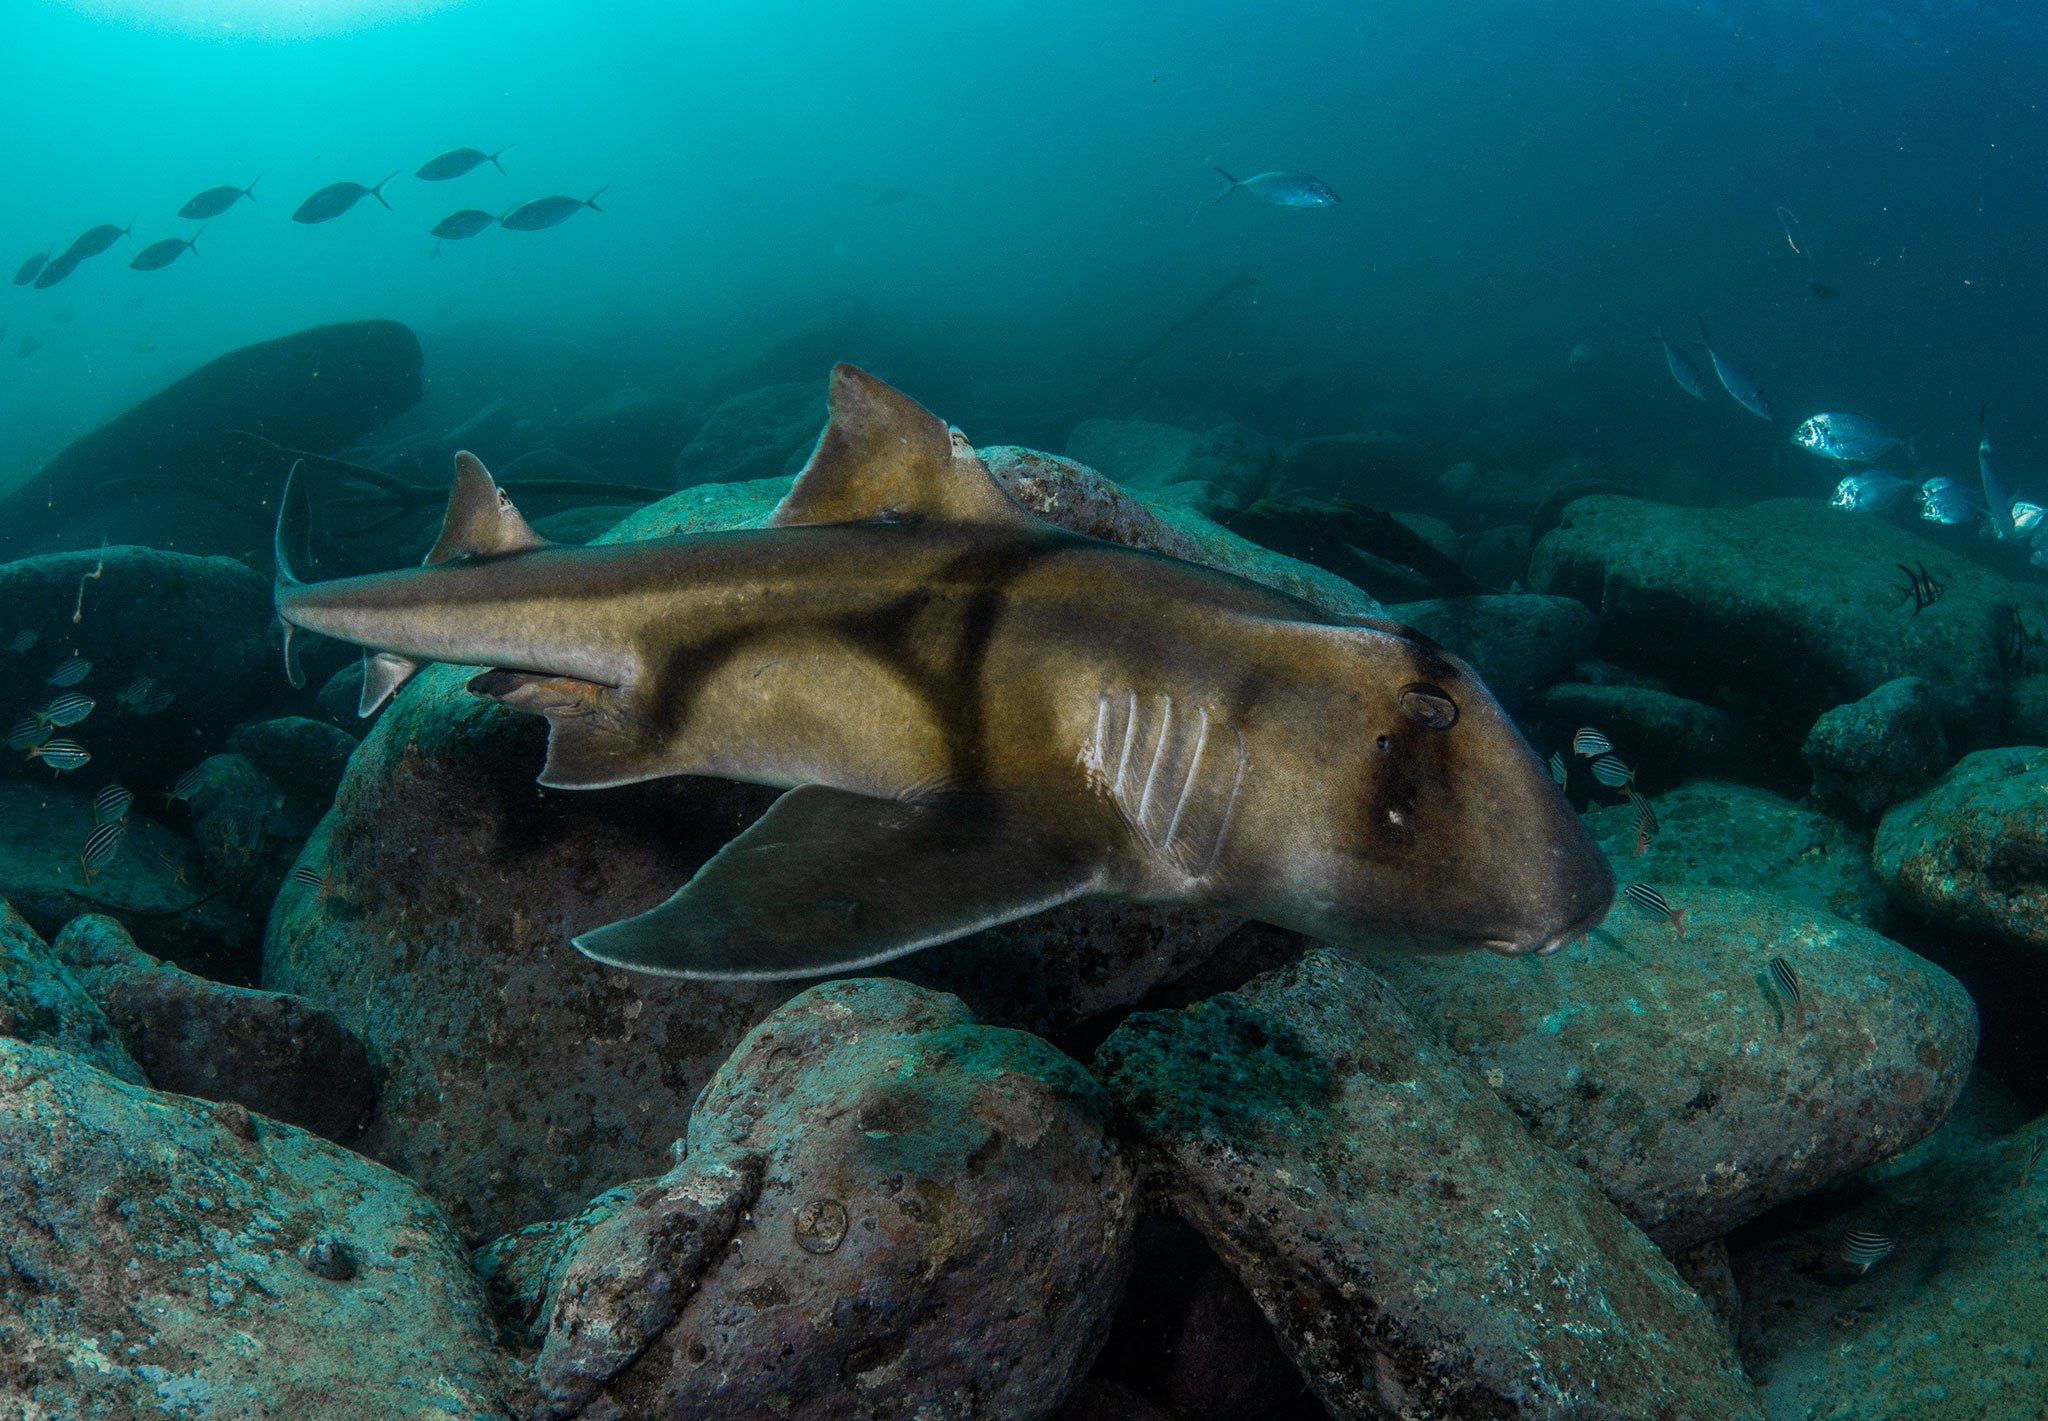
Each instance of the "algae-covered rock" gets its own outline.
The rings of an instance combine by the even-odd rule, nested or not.
[[[125,1048],[119,1035],[79,980],[33,930],[4,901],[0,899],[0,1036],[63,1051],[129,1083],[144,1084],[144,1073]]]
[[[280,717],[239,726],[228,742],[228,750],[242,756],[260,773],[289,794],[317,804],[323,810],[338,785],[349,758],[358,743],[357,738],[331,724],[302,717]]]
[[[155,1088],[216,1101],[228,1101],[345,1144],[351,1142],[369,1117],[377,1090],[362,1045],[329,1011],[299,997],[224,984],[188,973],[143,953],[118,923],[92,914],[66,925],[51,949],[76,974]]]
[[[1225,425],[1203,432],[1150,422],[1090,419],[1074,428],[1064,453],[1068,459],[1105,474],[1124,487],[1170,503],[1185,505],[1207,514],[1248,505],[1266,492],[1272,477],[1275,451],[1265,437],[1242,425]]]
[[[1637,811],[1631,803],[1610,801],[1590,808],[1585,823],[1609,856],[1620,880],[1647,879],[1704,887],[1757,889],[1881,931],[1890,912],[1887,895],[1871,864],[1870,832],[1846,825],[1800,803],[1752,786],[1702,779],[1649,798],[1660,825],[1647,846],[1638,854]],[[1573,773],[1589,778],[1582,759]]]
[[[2048,1166],[2035,1155],[2048,1140],[2047,1118],[1991,1142],[1860,1189],[1830,1195],[1758,1236],[1743,1236],[1734,1248],[1734,1266],[1745,1299],[1741,1351],[1773,1417],[1881,1421],[2024,1420],[2048,1413],[2048,1369],[2041,1366],[2039,1320],[2048,1310],[2048,1281],[2040,1262],[2048,1247]],[[1843,1257],[1843,1234],[1850,1229],[1882,1235],[1895,1249],[1865,1270]]]
[[[2048,624],[2048,587],[2015,581],[1882,519],[1847,517],[1816,500],[1779,499],[1739,508],[1676,507],[1614,496],[1577,499],[1533,552],[1530,578],[1539,590],[1578,598],[1597,610],[1606,655],[1665,677],[1678,693],[1709,703],[1739,706],[1795,748],[1819,715],[1903,675],[1921,678],[1952,740],[1979,743],[2002,723],[2007,678],[2002,640],[2016,611],[2031,625]],[[1946,588],[1939,601],[1915,613],[1898,565],[1925,566]]]
[[[0,1038],[0,1218],[7,1220],[6,1269],[0,1276],[0,1412],[10,1416],[428,1416],[466,1420],[507,1416],[505,1364],[495,1349],[480,1289],[443,1214],[411,1183],[317,1136],[253,1117],[240,1106],[211,1104],[128,1085],[62,1052]]]
[[[1391,989],[1361,966],[1326,950],[1190,1010],[1135,1015],[1106,1041],[1095,1062],[1156,1170],[1156,1189],[1242,1279],[1319,1397],[1339,1416],[1752,1417],[1760,1414],[1708,1311],[1651,1245],[1577,1172],[1529,1134],[1467,1065],[1420,1029]]]
[[[1939,1125],[1962,1088],[1974,1058],[1978,1019],[1967,993],[1945,971],[1866,929],[1771,894],[1660,881],[1661,892],[1685,917],[1686,936],[1619,903],[1603,929],[1551,959],[1389,959],[1382,971],[1431,1031],[1479,1071],[1531,1130],[1570,1158],[1658,1244],[1674,1250],[1719,1235],[1776,1204],[1812,1192],[1919,1140]],[[1788,962],[1802,991],[1796,1004],[1770,979],[1772,957]]]
[[[1868,823],[1893,804],[1923,791],[1951,760],[1934,703],[1924,683],[1915,677],[1901,677],[1885,683],[1860,700],[1828,710],[1816,720],[1801,751],[1813,773],[1813,797],[1824,809],[1857,822]]]
[[[1108,1133],[1108,1101],[1083,1068],[1033,1036],[977,1025],[958,1000],[884,979],[823,984],[794,999],[755,1029],[713,1077],[691,1116],[684,1159],[621,1205],[614,1196],[557,1255],[536,1375],[550,1415],[618,1414],[658,1421],[768,1414],[818,1418],[934,1415],[1043,1416],[1055,1409],[1100,1345],[1127,1273],[1135,1204],[1132,1172]]]
[[[2048,948],[2048,748],[2009,747],[1968,754],[1921,797],[1896,805],[1882,818],[1873,849],[1878,874],[1909,910],[1933,923],[2025,948]]]

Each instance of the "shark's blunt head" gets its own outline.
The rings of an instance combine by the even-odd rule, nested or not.
[[[1599,924],[1611,903],[1616,885],[1608,862],[1512,722],[1468,666],[1417,632],[1383,623],[1350,639],[1346,744],[1332,760],[1320,792],[1333,796],[1328,832],[1319,838],[1313,892],[1326,911],[1325,934],[1347,944],[1411,952],[1447,952],[1482,947],[1505,954],[1551,951]]]

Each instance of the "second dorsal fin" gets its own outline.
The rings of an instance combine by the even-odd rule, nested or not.
[[[464,450],[455,454],[455,476],[444,521],[436,542],[423,561],[430,566],[463,556],[498,556],[545,546],[547,542],[534,532],[476,457]]]
[[[965,437],[899,391],[852,365],[838,364],[830,375],[828,423],[808,463],[769,521],[774,526],[855,522],[891,518],[987,523],[1031,521],[985,468]]]

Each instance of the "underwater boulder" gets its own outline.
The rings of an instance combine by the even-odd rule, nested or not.
[[[1828,710],[1816,720],[1801,751],[1813,775],[1813,799],[1830,812],[1860,823],[1874,822],[1888,807],[1923,791],[1951,761],[1936,709],[1924,683],[1915,677],[1900,677],[1882,684],[1860,700]]]
[[[1311,437],[1289,444],[1280,454],[1274,483],[1292,496],[1350,499],[1378,506],[1408,503],[1428,482],[1432,471],[1427,453],[1413,441],[1387,430]]]
[[[101,912],[119,919],[151,953],[208,975],[231,976],[245,964],[262,931],[234,892],[242,880],[210,878],[196,844],[143,814],[141,805],[157,808],[163,799],[142,800],[128,811],[126,831],[115,854],[86,885],[81,855],[97,824],[90,781],[85,785],[0,779],[0,893],[35,931],[51,939],[79,913]]]
[[[1217,510],[1243,508],[1268,492],[1274,463],[1273,449],[1263,435],[1242,425],[1221,425],[1204,433],[1146,421],[1089,419],[1076,426],[1067,441],[1065,457],[1104,474],[1120,486],[1168,503],[1186,505],[1212,516]]]
[[[286,1416],[347,1415],[506,1417],[510,1367],[496,1350],[482,1292],[445,1217],[412,1183],[315,1135],[256,1117],[239,1105],[209,1103],[128,1084],[61,1051],[0,1037],[0,1217],[8,1220],[7,1284],[0,1287],[0,1393],[28,1416],[201,1414]]]
[[[1979,1023],[1969,995],[1947,972],[1873,932],[1773,894],[1677,884],[1659,877],[1660,892],[1684,917],[1685,936],[1621,903],[1585,946],[1571,945],[1551,959],[1388,959],[1381,972],[1431,1032],[1479,1072],[1531,1131],[1571,1160],[1661,1247],[1676,1250],[1720,1235],[1780,1202],[1810,1194],[1916,1142],[1939,1126],[1962,1089],[1974,1059]],[[1772,978],[1772,959],[1788,963],[1799,993],[1796,1000]]]
[[[52,944],[51,952],[75,973],[153,1087],[207,1100],[231,1102],[346,1145],[354,1139],[375,1105],[376,1089],[362,1045],[329,1012],[299,997],[224,984],[190,974],[143,953],[119,924],[104,916],[86,915],[67,925]]]
[[[1563,747],[1567,761],[1592,783],[1587,761],[1576,759],[1569,750],[1578,727],[1592,726],[1605,733],[1643,787],[1665,787],[1699,776],[1769,782],[1789,789],[1797,779],[1788,750],[1768,742],[1753,725],[1719,707],[1652,688],[1562,681],[1542,692],[1538,717],[1542,748]]]
[[[1097,1052],[1096,1067],[1142,1144],[1152,1191],[1199,1232],[1245,1284],[1318,1397],[1337,1415],[1648,1416],[1758,1417],[1758,1408],[1709,1311],[1656,1251],[1582,1175],[1530,1135],[1462,1059],[1433,1041],[1391,989],[1354,961],[1324,951],[1186,1011],[1145,1013],[1128,1019]]]
[[[138,1063],[129,1055],[118,1033],[83,985],[55,953],[6,902],[0,898],[0,1036],[64,1052],[119,1079],[135,1084],[147,1083]]]
[[[729,483],[775,477],[794,472],[816,442],[826,420],[825,394],[817,380],[807,380],[757,389],[729,397],[709,412],[693,437],[674,458],[670,482],[678,490],[706,483]]]
[[[1967,754],[1923,795],[1892,807],[1875,832],[1874,858],[1878,874],[1905,908],[1933,924],[2021,948],[2048,949],[2048,794],[2048,748],[2009,747]]]
[[[1510,715],[1523,715],[1532,709],[1541,690],[1569,674],[1570,667],[1592,649],[1596,622],[1585,606],[1571,599],[1529,594],[1451,598],[1387,604],[1386,615],[1427,635],[1467,662]]]
[[[326,722],[293,716],[247,723],[237,728],[227,742],[227,750],[242,757],[262,775],[288,795],[324,810],[339,785],[348,761],[359,742],[356,737]]]
[[[289,458],[269,446],[331,454],[420,401],[422,357],[419,341],[406,326],[389,320],[365,320],[317,327],[221,355],[69,446],[19,487],[0,497],[0,554],[104,544],[143,543],[195,554],[259,552],[269,546],[275,496]]]
[[[1536,589],[1583,600],[1599,615],[1602,656],[1664,678],[1679,695],[1738,710],[1795,752],[1818,716],[1903,675],[1920,677],[1953,744],[1976,745],[1997,730],[2006,714],[2007,641],[2015,615],[2029,627],[2048,626],[2048,587],[2016,581],[1885,519],[1842,513],[1815,499],[1779,499],[1739,508],[1676,507],[1615,495],[1572,501],[1532,555],[1530,578]],[[1932,573],[1941,588],[1938,600],[1917,609],[1900,566]]]
[[[890,980],[825,983],[794,998],[754,1029],[711,1079],[692,1112],[678,1164],[663,1177],[611,1192],[567,1226],[483,1251],[487,1273],[507,1267],[506,1253],[540,1246],[547,1261],[547,1299],[528,1325],[541,1341],[535,1372],[548,1417],[615,1409],[653,1421],[780,1413],[815,1418],[942,1414],[1043,1418],[1075,1384],[1101,1344],[1128,1272],[1136,1206],[1134,1173],[1109,1132],[1109,1102],[1081,1065],[1029,1034],[978,1025],[959,1000]]]
[[[625,483],[666,483],[682,448],[697,426],[688,404],[677,397],[628,388],[604,397],[577,411],[552,429],[546,442],[606,479]]]
[[[2048,1369],[2040,1365],[2038,1319],[2048,1312],[2048,1282],[2040,1263],[2048,1244],[2048,1212],[2041,1206],[2048,1173],[2040,1157],[2048,1143],[2048,1117],[2000,1138],[1858,1189],[1838,1192],[1744,1233],[1733,1246],[1733,1263],[1745,1302],[1740,1350],[1774,1417],[1883,1417],[1887,1421],[1949,1421],[1953,1418],[2033,1418],[2048,1412]],[[1862,1235],[1852,1251],[1847,1235]]]
[[[1620,881],[1648,878],[1691,886],[1761,890],[1882,932],[1892,911],[1887,893],[1871,865],[1871,834],[1769,791],[1737,783],[1700,779],[1647,798],[1660,824],[1647,846],[1638,853],[1638,809],[1603,788],[1584,816],[1587,827],[1606,852]],[[1580,760],[1575,762],[1573,791],[1592,783]]]

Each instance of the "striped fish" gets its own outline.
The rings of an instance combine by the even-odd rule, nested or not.
[[[207,764],[203,763],[186,772],[165,793],[166,801],[189,800],[206,784],[210,776]]]
[[[170,871],[178,884],[189,886],[185,867],[169,850],[159,849],[156,853],[156,859],[166,870]]]
[[[324,900],[334,896],[338,887],[333,870],[319,871],[307,864],[298,864],[291,870],[290,877],[292,881],[313,891],[319,899]]]
[[[80,656],[72,656],[58,665],[46,678],[48,685],[61,689],[76,686],[90,675],[94,663]]]
[[[1895,1252],[1896,1242],[1889,1236],[1875,1231],[1852,1229],[1842,1234],[1841,1255],[1844,1261],[1864,1272]]]
[[[1672,908],[1663,894],[1654,886],[1644,883],[1632,883],[1623,888],[1623,896],[1637,911],[1654,920],[1670,922],[1681,939],[1686,935],[1684,923],[1685,910]]]
[[[1632,785],[1635,773],[1617,756],[1611,753],[1603,753],[1593,760],[1591,770],[1595,780],[1607,788],[1621,788]]]
[[[91,760],[91,754],[86,748],[74,741],[66,739],[54,739],[42,744],[29,746],[26,753],[29,759],[38,759],[58,774],[81,768]]]
[[[116,702],[121,710],[130,710],[139,702],[155,692],[157,685],[154,677],[147,675],[138,675],[119,691]]]
[[[2024,1188],[2031,1173],[2043,1155],[2044,1148],[2048,1148],[2048,1134],[2037,1134],[2029,1145],[2024,1163],[2018,1181],[2018,1186]]]
[[[91,883],[92,877],[115,857],[126,834],[125,826],[118,822],[99,824],[87,839],[80,856],[87,883]]]
[[[96,823],[104,825],[124,822],[134,801],[135,795],[117,783],[109,783],[95,795],[93,803]]]
[[[175,700],[174,692],[158,687],[133,703],[129,708],[138,718],[154,715],[168,708]]]
[[[1583,757],[1591,757],[1607,753],[1613,749],[1610,739],[1599,731],[1591,727],[1582,727],[1574,735],[1572,745],[1574,752]]]
[[[62,728],[69,728],[82,722],[91,715],[96,706],[95,700],[84,692],[71,691],[57,697],[36,714],[36,719],[47,725]]]
[[[9,749],[24,750],[42,743],[50,737],[51,728],[32,715],[23,718],[16,723],[6,743]]]
[[[1639,834],[1646,832],[1652,838],[1661,831],[1661,822],[1650,802],[1638,791],[1631,787],[1628,792],[1628,804],[1636,813],[1635,826]]]
[[[1774,987],[1794,1006],[1803,1004],[1803,993],[1796,973],[1787,959],[1782,956],[1774,955],[1769,960],[1767,967],[1769,978]]]
[[[39,633],[34,629],[23,629],[15,634],[9,643],[8,649],[15,654],[25,653],[33,648],[39,637]]]
[[[1553,780],[1561,790],[1567,787],[1567,772],[1566,763],[1561,752],[1553,751],[1549,759],[1549,771]]]

